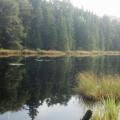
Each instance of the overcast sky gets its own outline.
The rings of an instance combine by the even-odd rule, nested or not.
[[[74,5],[79,7],[83,7],[85,10],[89,10],[94,13],[100,16],[106,15],[120,17],[120,0],[71,0]]]

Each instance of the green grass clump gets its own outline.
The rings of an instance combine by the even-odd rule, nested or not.
[[[93,115],[91,119],[92,120],[120,120],[120,107],[118,103],[119,103],[118,101],[120,97],[120,91],[119,93],[120,87],[120,75],[98,75],[92,72],[82,72],[84,73],[80,73],[77,77],[78,82],[77,85],[74,90],[78,93],[79,93],[85,98],[92,98],[92,100],[95,100],[100,102],[96,105],[95,105],[92,107],[93,111]]]
[[[120,87],[120,75],[99,75],[99,76],[92,72],[82,72],[84,73],[80,73],[77,77],[78,82],[77,85],[74,90],[84,96],[93,98],[97,100],[101,100],[103,98],[114,97],[115,99],[119,99],[120,97],[120,91],[119,93]]]
[[[101,107],[99,104],[95,109],[91,120],[119,120],[120,107],[119,106],[116,102],[115,99],[110,97],[110,98],[105,99],[107,100],[102,100],[101,105],[102,103]]]

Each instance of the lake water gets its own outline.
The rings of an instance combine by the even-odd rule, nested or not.
[[[97,74],[120,74],[120,56],[100,56],[98,57],[69,57],[51,58],[47,58],[33,57],[29,58],[19,57],[4,58],[0,58],[0,120],[80,120],[85,112],[86,112],[87,106],[83,101],[80,96],[73,92],[73,89],[76,84],[76,74],[87,71],[92,71]]]

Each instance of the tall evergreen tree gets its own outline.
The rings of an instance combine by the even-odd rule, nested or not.
[[[1,27],[0,32],[0,39],[1,47],[3,48],[18,49],[22,48],[22,44],[21,46],[22,40],[25,36],[24,32],[23,31],[24,29],[22,25],[21,20],[19,17],[19,8],[17,2],[14,0],[0,0],[0,29]]]

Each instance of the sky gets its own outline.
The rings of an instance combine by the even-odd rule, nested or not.
[[[81,8],[81,7],[85,9],[83,10],[88,10],[98,15],[99,16],[107,15],[110,16],[116,17],[120,17],[120,0],[71,0],[72,3],[76,6]]]

